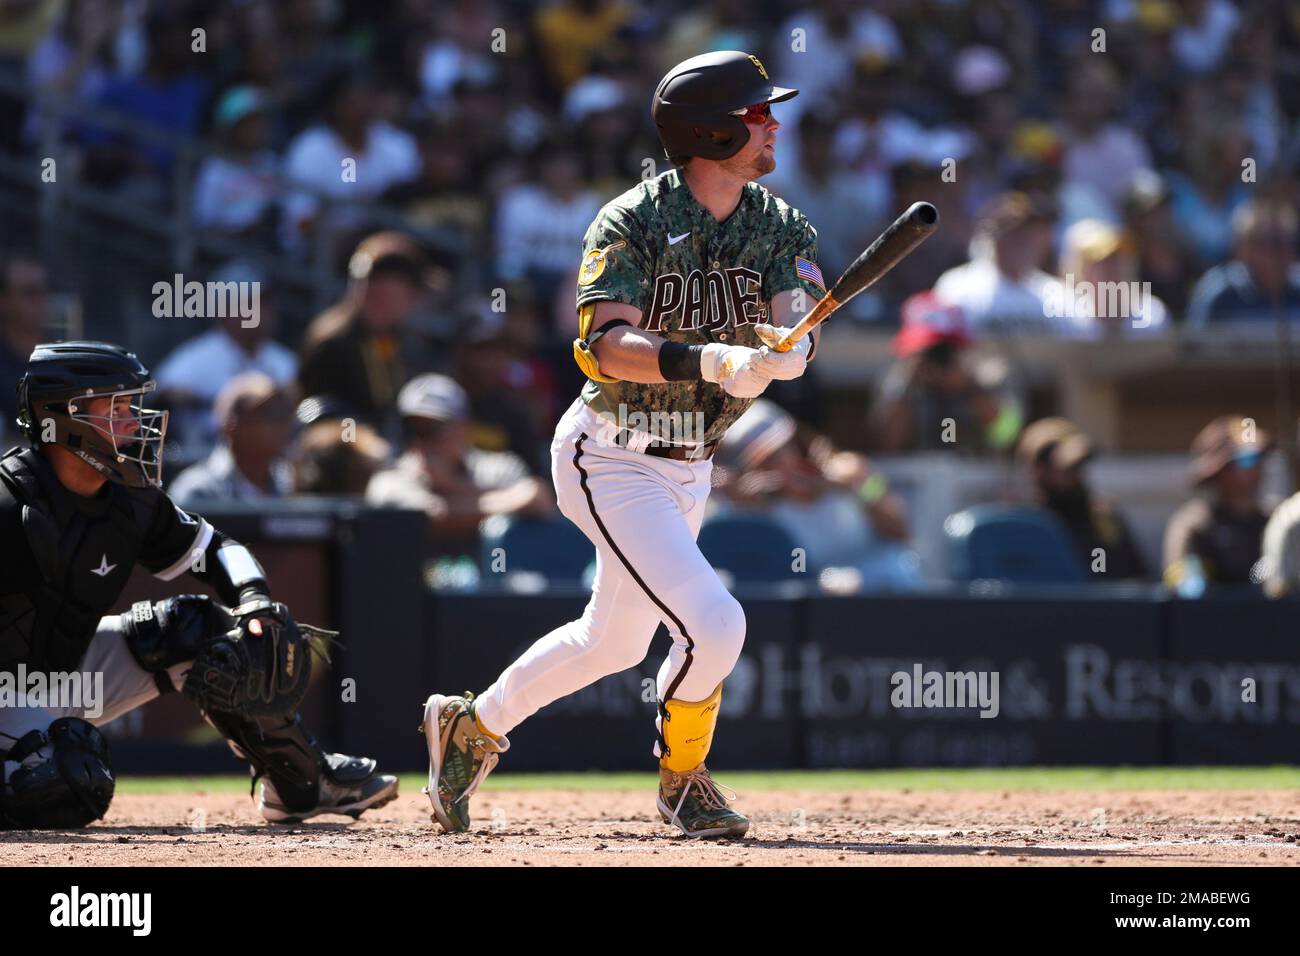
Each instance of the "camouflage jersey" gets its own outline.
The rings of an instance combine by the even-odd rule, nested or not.
[[[695,199],[678,168],[641,183],[606,204],[586,232],[577,289],[577,307],[608,299],[633,306],[642,312],[641,328],[671,340],[690,344],[719,343],[757,348],[762,344],[753,327],[769,320],[769,300],[785,290],[804,289],[808,309],[826,293],[816,277],[817,233],[803,214],[753,181],[744,185],[738,207],[721,223]],[[691,443],[719,439],[755,399],[730,397],[719,385],[701,380],[662,383],[602,382],[591,379],[582,390],[582,400],[603,417],[614,416],[629,427],[653,431],[658,440]],[[647,429],[637,423],[657,412],[655,428]]]

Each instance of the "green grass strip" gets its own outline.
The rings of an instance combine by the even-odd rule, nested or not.
[[[1300,768],[1287,766],[1261,767],[1214,767],[1126,767],[996,768],[849,770],[739,771],[715,770],[719,781],[735,789],[747,791],[778,789],[805,790],[1007,790],[1032,791],[1113,790],[1209,790],[1300,789]],[[495,774],[484,783],[484,790],[647,790],[656,787],[656,773],[593,773]],[[118,780],[118,793],[153,794],[204,792],[227,793],[248,792],[248,777],[235,775],[203,777],[128,777]],[[424,774],[403,774],[401,784],[404,794],[418,794],[426,781]]]

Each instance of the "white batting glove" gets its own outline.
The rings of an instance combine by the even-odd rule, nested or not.
[[[785,352],[778,352],[767,345],[760,347],[756,361],[758,369],[770,379],[787,380],[795,379],[804,374],[812,343],[811,336],[806,335]],[[765,323],[755,326],[756,332],[764,342],[776,342],[790,330],[786,328],[773,326]]]
[[[710,343],[704,347],[701,357],[701,371],[705,380],[719,384],[727,394],[739,398],[755,398],[760,396],[770,382],[770,378],[762,373],[757,366],[759,350],[741,346],[730,346],[717,343]]]

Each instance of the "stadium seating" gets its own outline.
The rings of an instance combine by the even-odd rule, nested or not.
[[[795,580],[805,576],[792,569],[792,554],[795,544],[784,530],[766,518],[745,514],[728,514],[705,520],[698,539],[699,548],[714,568],[740,584],[768,583]]]
[[[481,562],[483,583],[523,572],[540,576],[549,582],[580,582],[587,566],[594,558],[594,548],[578,528],[565,518],[548,520],[528,519],[511,519],[500,516],[486,520],[483,528]],[[497,553],[505,560],[504,573],[499,570],[500,564],[493,565]]]
[[[998,505],[979,505],[953,514],[944,522],[944,531],[952,550],[952,576],[955,581],[998,580],[1016,583],[1046,584],[1079,582],[1085,579],[1084,571],[1065,531],[1053,517],[1039,509]]]

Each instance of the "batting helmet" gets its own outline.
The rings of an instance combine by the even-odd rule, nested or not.
[[[696,156],[712,160],[724,160],[736,154],[749,139],[750,132],[741,115],[749,105],[782,101],[797,96],[798,90],[773,85],[764,66],[756,56],[738,51],[720,51],[692,57],[672,68],[658,84],[652,102],[652,113],[666,156]],[[723,134],[716,141],[713,134]]]

